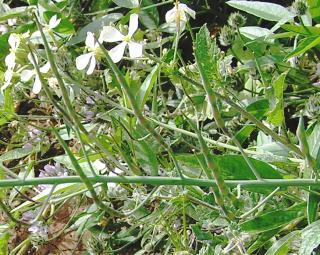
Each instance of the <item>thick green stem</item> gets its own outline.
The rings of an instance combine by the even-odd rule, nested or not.
[[[139,176],[100,176],[102,175],[96,177],[90,176],[86,178],[93,184],[96,183],[120,183],[143,184],[156,186],[167,185],[171,186],[178,185],[190,186],[209,187],[217,187],[215,180],[205,179],[172,177],[165,177],[147,176],[143,177]],[[320,181],[316,181],[313,179],[264,179],[263,181],[257,180],[225,180],[225,184],[230,187],[237,187],[237,185],[241,185],[241,187],[247,187],[254,188],[265,187],[270,188],[283,187],[315,187],[320,188]],[[0,188],[16,187],[21,186],[33,186],[43,184],[53,184],[78,183],[83,183],[82,179],[78,176],[69,176],[65,177],[55,177],[37,178],[33,178],[22,180],[8,179],[4,180],[0,180]]]

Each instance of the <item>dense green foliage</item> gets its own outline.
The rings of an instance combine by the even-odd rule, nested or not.
[[[270,255],[291,254],[307,255],[319,253],[320,237],[319,203],[320,137],[320,2],[316,0],[298,0],[281,5],[268,2],[231,0],[226,2],[198,0],[179,1],[127,0],[29,0],[4,2],[0,1],[0,254],[198,254],[266,254]]]

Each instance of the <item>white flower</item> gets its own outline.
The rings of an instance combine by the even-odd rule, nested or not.
[[[13,18],[15,19],[8,19],[7,21],[9,26],[13,26],[16,25],[17,21],[17,19]]]
[[[113,171],[108,174],[108,176],[118,176],[124,172],[121,169],[117,168],[116,167]],[[115,183],[108,182],[107,185],[109,190],[115,189],[114,188],[118,185]]]
[[[5,63],[8,68],[9,69],[13,69],[15,65],[16,56],[16,52],[19,46],[20,42],[20,38],[18,34],[12,33],[9,37],[8,42],[10,46],[10,53],[6,56],[5,61]]]
[[[38,94],[41,90],[42,86],[40,79],[35,69],[31,69],[33,70],[23,70],[21,73],[21,81],[26,82],[30,80],[30,79],[34,77],[34,82],[33,86],[32,91],[34,94]],[[39,68],[41,73],[46,73],[49,71],[50,67],[50,63],[48,61],[46,64]],[[31,55],[29,52],[28,57],[29,61],[35,66],[35,64],[32,59]],[[36,57],[36,64],[38,64],[38,61]]]
[[[57,15],[55,15],[51,17],[48,24],[47,29],[50,30],[54,29],[56,27],[60,24],[61,20],[60,17],[58,20]]]
[[[173,8],[166,13],[165,18],[170,27],[177,27],[178,21],[180,26],[180,31],[182,31],[185,29],[185,25],[188,20],[189,17],[187,16],[191,16],[194,20],[195,18],[195,12],[186,5],[178,2]]]
[[[8,29],[6,25],[0,24],[0,34],[4,34],[4,33],[8,32]]]
[[[85,43],[88,50],[88,53],[81,55],[76,58],[76,66],[78,70],[82,70],[88,67],[87,72],[85,72],[89,75],[92,74],[95,68],[97,60],[95,60],[101,56],[101,50],[98,43],[102,43],[101,35],[96,43],[94,36],[95,35],[91,32],[87,32],[87,35]]]
[[[120,61],[123,57],[127,44],[129,48],[129,54],[130,58],[137,58],[142,56],[143,45],[141,43],[133,42],[132,39],[133,34],[135,33],[138,28],[138,14],[131,14],[130,17],[128,33],[127,35],[123,35],[120,31],[115,28],[111,26],[105,26],[102,31],[101,33],[101,37],[103,41],[110,42],[116,42],[120,41],[121,43],[116,46],[109,51],[109,54],[114,63],[116,63]]]

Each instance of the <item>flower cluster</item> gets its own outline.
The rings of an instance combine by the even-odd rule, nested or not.
[[[68,172],[67,169],[63,168],[60,163],[56,163],[53,165],[49,164],[45,165],[43,170],[40,171],[39,177],[41,178],[45,177],[62,176],[68,176]],[[39,189],[42,190],[50,189],[53,186],[49,184],[41,184],[43,185],[39,185]]]

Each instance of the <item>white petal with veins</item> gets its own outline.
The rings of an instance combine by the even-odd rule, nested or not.
[[[92,53],[89,53],[81,55],[76,58],[76,67],[78,70],[82,70],[86,68],[86,66],[88,66],[90,59],[93,54]]]
[[[138,28],[138,14],[134,14],[136,13],[132,14],[131,13],[130,18],[129,25],[128,34],[130,37],[135,33]]]
[[[95,68],[96,64],[96,60],[94,55],[92,55],[90,59],[89,66],[89,67],[86,73],[89,75],[92,74]]]
[[[51,17],[49,21],[49,29],[52,29],[56,27],[60,24],[61,19],[59,18],[58,20],[57,15],[55,15]]]
[[[50,67],[50,62],[48,62],[40,68],[40,72],[43,73],[47,73],[50,69],[51,65]]]
[[[15,53],[12,52],[8,54],[5,59],[5,63],[8,68],[8,69],[12,69],[15,65],[15,62],[16,58]]]
[[[129,47],[129,52],[130,58],[138,58],[142,56],[143,46],[142,44],[134,42],[130,42],[128,43]]]
[[[86,46],[90,48],[94,48],[95,47],[95,43],[94,34],[91,32],[87,32],[87,34],[85,42]]]
[[[113,48],[109,51],[109,54],[114,63],[116,63],[120,61],[123,57],[125,48],[126,48],[127,42],[121,42],[121,43]]]
[[[41,91],[42,85],[38,75],[36,75],[35,78],[34,84],[32,90],[33,93],[36,94],[37,94]]]
[[[124,36],[120,31],[115,28],[111,26],[104,26],[102,32],[101,31],[101,36],[103,40],[104,41],[109,42],[113,42],[122,41],[124,37]]]
[[[21,73],[21,81],[25,82],[28,81],[36,74],[34,70],[23,70]]]

